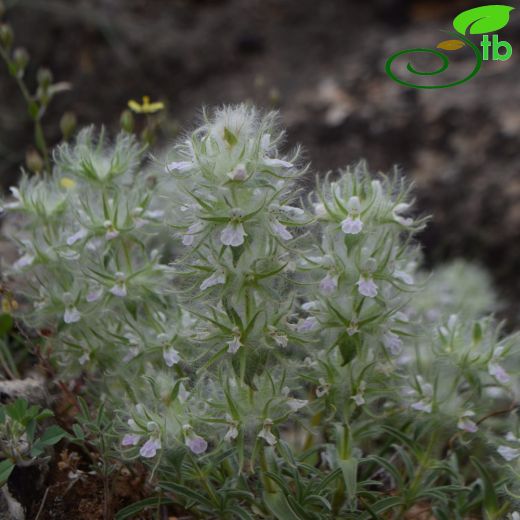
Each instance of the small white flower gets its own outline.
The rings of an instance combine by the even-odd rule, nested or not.
[[[90,354],[89,352],[85,352],[78,360],[79,364],[82,366],[86,364],[90,359]]]
[[[163,351],[163,358],[166,364],[170,368],[176,364],[180,361],[180,356],[178,352],[175,348],[171,347]]]
[[[383,336],[383,343],[385,347],[392,355],[396,356],[400,354],[402,350],[402,346],[403,344],[401,338],[397,335],[391,331],[387,331]]]
[[[138,355],[140,351],[138,347],[134,346],[135,347],[130,347],[125,355],[122,360],[125,363],[127,363],[133,359]]]
[[[365,381],[361,381],[358,388],[357,392],[355,395],[351,396],[351,398],[356,404],[358,406],[365,404],[364,393],[365,388],[366,390],[366,385]]]
[[[308,404],[308,400],[304,400],[298,399],[292,397],[288,397],[287,404],[293,412],[295,412],[306,406]]]
[[[392,212],[393,219],[395,221],[403,226],[408,227],[413,224],[413,218],[405,218],[400,215],[404,212],[410,208],[410,204],[400,203],[395,206]]]
[[[225,441],[230,442],[238,437],[239,433],[238,426],[238,422],[232,419],[232,417],[228,414],[227,413],[226,418],[227,422],[229,426],[224,438]]]
[[[68,246],[71,246],[77,242],[83,239],[87,236],[88,232],[85,228],[82,228],[74,234],[67,238],[66,242]]]
[[[326,295],[330,295],[335,292],[338,287],[338,275],[332,275],[328,273],[320,282],[319,286],[322,293]]]
[[[156,456],[157,450],[161,448],[161,443],[160,439],[156,438],[150,438],[141,448],[139,453],[142,457],[147,458],[152,458]]]
[[[361,275],[360,278],[356,284],[358,286],[358,290],[360,294],[366,297],[375,298],[378,293],[378,287],[375,283],[372,278],[365,275]]]
[[[467,432],[471,433],[475,433],[478,429],[477,425],[471,418],[476,414],[472,411],[465,411],[459,419],[457,425],[458,428]]]
[[[181,404],[182,404],[187,401],[191,393],[187,391],[183,383],[181,382],[179,386],[178,397],[179,400]]]
[[[504,369],[498,363],[494,362],[490,362],[488,365],[488,371],[490,375],[496,379],[499,383],[504,384],[508,383],[510,381],[510,377]]]
[[[70,306],[65,309],[64,316],[63,318],[65,323],[70,324],[78,322],[81,318],[81,314],[75,306]]]
[[[226,280],[226,274],[221,271],[215,271],[211,276],[207,278],[201,283],[200,288],[202,291],[210,287],[212,287],[219,284],[224,284]]]
[[[276,218],[272,218],[270,224],[271,229],[273,233],[283,240],[287,241],[293,238],[293,235],[288,231],[287,227],[279,222]]]
[[[246,234],[242,224],[240,223],[230,222],[222,231],[220,237],[222,244],[228,246],[236,247],[242,245],[244,242]]]
[[[263,162],[266,166],[270,167],[274,167],[291,168],[295,165],[287,161],[275,158],[264,158]]]
[[[166,173],[170,173],[175,170],[183,172],[189,170],[193,167],[193,163],[190,161],[176,161],[168,164],[165,168]]]
[[[511,432],[508,432],[506,435],[505,439],[511,442],[520,442],[520,439]]]
[[[517,459],[520,455],[520,450],[516,448],[512,448],[508,446],[502,445],[497,448],[497,451],[505,460],[510,461]]]
[[[195,235],[201,232],[204,228],[203,223],[197,221],[190,226],[189,227],[186,232],[183,236],[182,241],[183,245],[189,246],[193,245],[195,239]]]
[[[323,378],[319,378],[319,382],[320,384],[317,388],[315,393],[318,398],[320,398],[323,396],[328,394],[330,389],[330,384]]]
[[[109,291],[112,295],[119,297],[127,297],[127,290],[125,282],[125,277],[124,273],[116,272],[115,275],[116,280],[114,285]]]
[[[275,327],[268,325],[268,330],[269,334],[273,339],[277,345],[278,346],[283,348],[287,347],[288,343],[288,338],[286,334],[282,333]]]
[[[324,204],[320,202],[321,203],[313,203],[314,215],[315,213],[316,217],[321,218],[325,217],[327,214],[327,212]]]
[[[273,423],[271,419],[266,419],[263,424],[263,426],[262,430],[258,433],[257,437],[264,439],[270,446],[274,446],[277,442],[277,439],[271,431],[271,426],[272,428]]]

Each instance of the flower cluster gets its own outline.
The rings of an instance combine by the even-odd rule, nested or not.
[[[44,350],[68,378],[83,373],[100,385],[116,418],[114,429],[121,458],[147,461],[165,482],[174,475],[207,494],[194,506],[194,494],[186,502],[208,514],[228,505],[211,505],[213,480],[245,501],[245,480],[259,471],[266,498],[261,514],[293,519],[291,499],[273,487],[295,470],[311,479],[331,479],[308,505],[317,514],[362,514],[369,501],[376,512],[383,492],[373,491],[375,478],[405,486],[392,463],[402,456],[408,472],[412,454],[421,464],[406,496],[417,498],[396,505],[403,514],[420,495],[421,486],[437,486],[428,497],[448,496],[439,517],[449,518],[454,494],[467,492],[458,481],[451,484],[448,475],[461,455],[454,446],[473,442],[492,459],[497,453],[510,462],[519,457],[518,438],[486,420],[500,404],[517,402],[517,335],[506,336],[486,313],[494,303],[486,279],[460,263],[429,278],[420,269],[420,252],[414,237],[427,221],[415,215],[409,185],[399,176],[372,176],[364,162],[333,175],[318,177],[310,194],[303,189],[308,167],[302,164],[297,150],[287,156],[280,152],[283,138],[274,113],[263,116],[251,107],[236,106],[204,113],[201,125],[183,137],[164,155],[147,162],[138,143],[123,134],[112,144],[89,128],[55,152],[53,174],[23,179],[2,208],[22,216],[11,224],[20,253],[6,280],[15,288],[20,304],[17,314],[40,333]],[[216,472],[203,487],[192,475]],[[243,502],[225,511],[245,518]],[[344,482],[332,492],[334,477]],[[486,432],[497,441],[485,445]],[[405,442],[396,452],[392,441]],[[511,417],[507,429],[517,431]],[[431,446],[422,455],[419,446]]]

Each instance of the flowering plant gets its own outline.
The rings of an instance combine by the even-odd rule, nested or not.
[[[40,335],[39,349],[61,379],[84,378],[93,407],[103,395],[103,406],[114,414],[112,432],[121,462],[142,461],[161,494],[156,504],[174,503],[200,518],[358,519],[402,518],[421,507],[438,519],[462,519],[479,512],[493,520],[513,511],[519,491],[520,434],[517,416],[518,335],[506,335],[488,314],[495,303],[484,274],[460,263],[429,276],[419,269],[420,250],[414,238],[428,220],[413,215],[409,186],[398,174],[371,176],[365,163],[318,179],[312,192],[305,189],[308,167],[301,163],[298,150],[282,155],[283,136],[274,113],[263,116],[244,104],[205,113],[200,126],[183,137],[163,156],[146,161],[142,145],[124,132],[111,144],[91,127],[80,132],[74,142],[55,149],[53,172],[37,177],[24,176],[2,208],[21,217],[11,222],[20,257],[10,268],[7,281],[21,301],[16,315]],[[135,513],[135,504],[117,518]]]

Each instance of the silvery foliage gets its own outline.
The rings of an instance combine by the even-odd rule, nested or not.
[[[319,445],[323,471],[338,469],[342,460],[355,460],[357,465],[383,433],[381,425],[404,428],[413,423],[422,442],[433,434],[439,447],[455,436],[467,442],[483,443],[489,460],[499,464],[500,458],[515,462],[520,453],[516,421],[506,415],[503,425],[478,421],[501,405],[518,400],[516,336],[504,336],[490,318],[482,318],[493,304],[493,296],[484,278],[463,264],[429,277],[419,270],[420,253],[413,236],[424,227],[426,219],[414,217],[409,188],[400,176],[371,176],[364,162],[333,175],[318,176],[313,192],[304,189],[307,171],[296,150],[286,156],[280,152],[284,137],[273,113],[263,116],[248,106],[235,106],[204,113],[201,125],[178,141],[164,157],[145,160],[143,150],[131,136],[122,134],[111,144],[91,127],[80,132],[73,144],[63,144],[55,152],[52,176],[24,176],[2,209],[20,215],[13,237],[21,251],[8,276],[23,302],[20,313],[27,325],[41,332],[43,343],[62,378],[87,372],[117,413],[120,456],[147,460],[159,471],[172,463],[166,454],[178,448],[204,460],[232,447],[240,471],[255,471],[255,458],[287,445],[296,453]],[[348,432],[349,449],[341,449],[332,432],[339,425]],[[425,457],[443,457],[430,450]],[[392,450],[383,455],[392,460]]]

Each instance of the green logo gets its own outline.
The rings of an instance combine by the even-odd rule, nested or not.
[[[479,71],[483,62],[488,60],[503,61],[508,60],[512,55],[512,45],[506,41],[500,41],[498,35],[494,34],[491,39],[488,34],[499,30],[506,26],[509,21],[510,13],[515,7],[504,5],[487,5],[462,12],[453,20],[453,27],[457,32],[448,33],[456,38],[440,42],[435,49],[427,48],[417,48],[400,51],[392,55],[386,62],[385,69],[388,76],[396,82],[404,86],[422,89],[435,89],[453,87],[466,82],[474,77]],[[468,46],[474,54],[475,64],[471,72],[462,79],[441,85],[425,85],[415,84],[410,81],[401,79],[394,73],[393,66],[396,60],[402,56],[413,54],[423,54],[433,55],[440,60],[440,64],[434,71],[421,71],[417,69],[408,61],[406,68],[411,74],[424,77],[431,76],[436,76],[447,70],[450,64],[448,57],[443,51],[455,51]],[[480,45],[481,49],[470,39],[469,35],[483,35]]]

